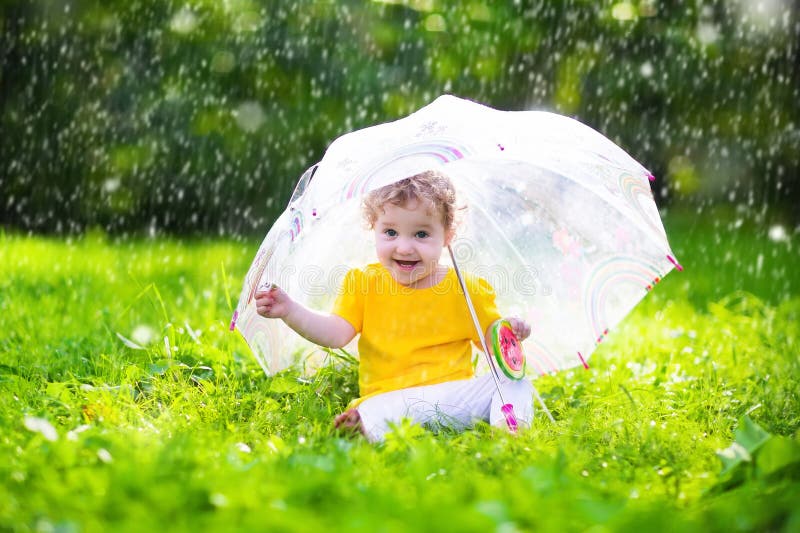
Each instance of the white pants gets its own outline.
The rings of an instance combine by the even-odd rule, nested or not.
[[[389,430],[389,423],[398,423],[403,417],[433,429],[444,426],[460,430],[470,427],[477,421],[486,421],[495,426],[506,426],[505,417],[501,411],[502,403],[491,373],[475,378],[396,390],[374,396],[363,401],[357,408],[369,441],[382,441]],[[500,385],[504,400],[513,405],[517,420],[521,427],[529,426],[533,416],[532,383],[526,379],[512,381],[501,374]]]

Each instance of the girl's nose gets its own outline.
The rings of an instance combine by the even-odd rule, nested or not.
[[[408,239],[401,238],[396,241],[396,253],[405,255],[408,254],[413,253],[414,250],[412,244]]]

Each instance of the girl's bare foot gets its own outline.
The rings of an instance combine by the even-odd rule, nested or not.
[[[350,409],[335,417],[334,422],[334,427],[342,431],[355,434],[360,434],[366,436],[366,433],[361,420],[360,415],[356,409]]]

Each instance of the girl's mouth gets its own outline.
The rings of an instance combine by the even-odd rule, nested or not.
[[[420,262],[418,261],[409,261],[395,260],[396,263],[401,270],[405,271],[409,271],[413,270],[415,266]]]

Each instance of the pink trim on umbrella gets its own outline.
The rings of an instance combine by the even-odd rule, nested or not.
[[[668,253],[666,256],[669,261],[675,266],[678,271],[682,271],[684,270],[682,266],[676,261],[677,260],[670,255]]]
[[[236,312],[235,310],[230,323],[230,331],[234,331],[238,317],[238,309]]]
[[[581,362],[585,369],[589,370],[589,366],[580,352],[577,352],[577,354]]]

